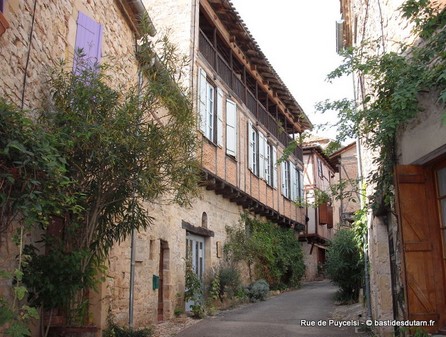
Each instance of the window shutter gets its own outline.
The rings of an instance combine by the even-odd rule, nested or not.
[[[441,271],[443,265],[440,247],[436,236],[440,235],[437,217],[432,216],[435,212],[435,191],[428,178],[430,172],[421,166],[409,165],[397,165],[395,173],[398,218],[401,226],[401,245],[404,253],[405,273],[407,292],[408,318],[415,320],[420,318],[425,319],[437,320],[442,311],[438,309],[438,303],[444,303],[444,292],[437,293],[438,285],[444,283]]]
[[[204,70],[200,68],[199,73],[199,117],[200,129],[203,134],[205,134],[206,130],[207,120],[207,115],[206,111],[207,105],[206,106],[207,98],[207,87],[206,74]]]
[[[276,148],[273,145],[272,150],[272,156],[273,174],[273,188],[277,188],[277,152]]]
[[[290,198],[293,202],[294,201],[297,199],[298,191],[297,171],[295,167],[291,165],[290,166]]]
[[[254,163],[253,159],[254,151],[254,142],[252,134],[253,136],[253,131],[252,122],[250,121],[248,121],[248,168],[252,171],[254,171]]]
[[[266,139],[264,135],[260,132],[259,133],[259,177],[262,179],[266,178],[265,177],[265,161],[266,143]]]
[[[318,175],[319,177],[323,178],[323,169],[322,162],[319,157],[318,159],[317,157],[317,161]]]
[[[84,67],[95,67],[101,58],[102,48],[101,49],[102,39],[102,26],[91,18],[79,11],[77,21],[77,27],[75,45],[75,54],[73,68],[75,73],[77,73]],[[78,54],[81,50],[82,58],[80,59]]]
[[[217,87],[217,145],[219,146],[223,146],[223,93],[221,89]]]
[[[207,93],[207,117],[208,115],[207,124],[206,135],[209,140],[214,141],[215,141],[214,130],[214,120],[215,116],[214,105],[215,90],[213,86],[209,84],[210,83],[206,81]]]
[[[299,172],[299,198],[301,202],[304,202],[305,200],[305,190],[304,179],[304,175],[302,171],[300,169]]]
[[[237,107],[235,103],[227,99],[226,104],[226,153],[233,156],[236,156],[237,132]]]
[[[271,177],[272,171],[272,147],[266,140],[265,151],[265,178],[266,182],[270,185],[272,185],[272,175]]]
[[[288,193],[287,170],[287,166],[288,162],[284,161],[286,162],[282,162],[281,166],[282,190],[282,195],[285,195],[283,196],[288,197]]]

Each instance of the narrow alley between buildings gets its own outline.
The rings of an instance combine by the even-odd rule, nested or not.
[[[222,312],[216,316],[205,319],[179,333],[176,337],[231,337],[235,336],[252,337],[278,337],[321,336],[327,337],[336,336],[366,336],[352,325],[360,324],[356,312],[352,315],[341,317],[335,314],[338,308],[334,303],[334,296],[337,290],[328,280],[305,283],[301,289],[281,294],[266,301],[240,307],[236,309]],[[362,313],[360,307],[356,306],[358,314]]]

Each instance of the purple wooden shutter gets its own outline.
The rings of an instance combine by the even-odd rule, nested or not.
[[[80,12],[79,11],[77,22],[77,28],[75,46],[75,54],[73,67],[75,72],[77,72],[84,67],[93,67],[99,63],[101,56],[102,30],[102,26],[91,18]],[[81,52],[82,57],[79,56]]]
[[[3,12],[4,10],[4,0],[0,0],[0,11]]]

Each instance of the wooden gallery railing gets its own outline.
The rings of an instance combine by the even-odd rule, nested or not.
[[[241,101],[245,103],[247,107],[257,118],[260,123],[286,147],[293,139],[285,132],[283,127],[278,122],[276,118],[272,116],[249,89],[244,82],[242,74],[236,73],[212,44],[202,31],[200,31],[199,40],[199,51],[224,82],[232,89],[234,93]],[[295,156],[302,161],[303,159],[303,153],[302,149],[299,145],[294,151]]]

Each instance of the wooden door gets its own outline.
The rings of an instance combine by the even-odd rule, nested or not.
[[[195,235],[188,233],[186,240],[186,258],[191,260],[193,270],[198,277],[201,282],[203,282],[204,270],[205,263],[204,259],[205,253],[205,238],[201,236]],[[185,304],[185,310],[190,312],[191,307],[194,303],[194,301],[190,300]]]
[[[444,316],[444,286],[442,253],[440,243],[440,237],[433,181],[431,172],[420,166],[398,166],[396,170],[397,206],[401,231],[406,289],[407,311],[410,320],[435,321],[435,325],[428,330],[435,331],[442,327]]]

